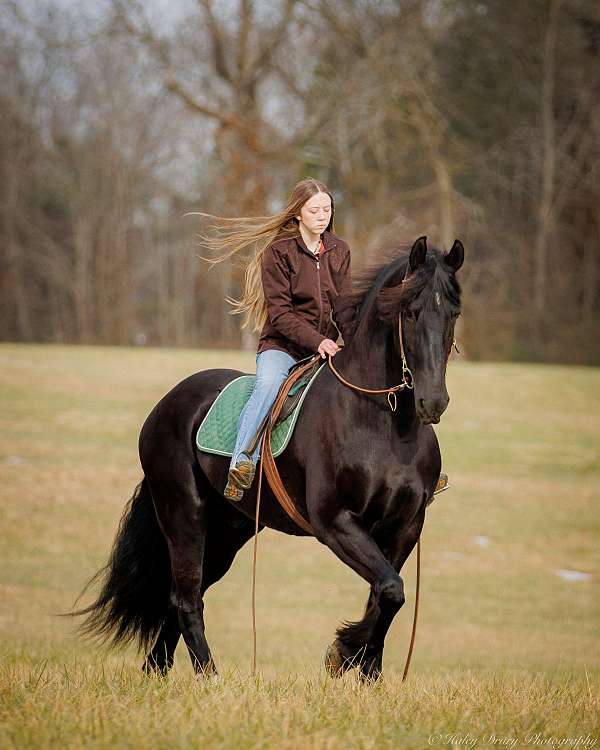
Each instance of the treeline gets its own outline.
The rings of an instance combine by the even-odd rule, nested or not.
[[[188,0],[168,11],[141,0],[112,0],[101,6],[0,0],[0,339],[21,341],[208,346],[248,346],[223,298],[240,293],[240,268],[226,263],[209,271],[197,244],[198,218],[183,214],[197,210],[229,216],[266,214],[279,207],[297,179],[311,174],[326,181],[336,193],[337,231],[352,243],[356,267],[373,262],[379,249],[424,234],[444,248],[458,235],[468,250],[463,274],[464,310],[459,339],[469,357],[600,363],[600,6],[592,0],[434,0],[275,0],[271,2]]]

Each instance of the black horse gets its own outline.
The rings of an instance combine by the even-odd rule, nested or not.
[[[341,626],[328,650],[327,665],[336,674],[356,665],[366,679],[380,675],[385,635],[405,599],[400,570],[418,540],[441,469],[439,446],[431,424],[438,422],[449,401],[445,383],[446,364],[453,341],[454,323],[460,311],[460,288],[454,274],[463,265],[464,249],[458,240],[447,254],[428,247],[424,236],[369,276],[356,292],[357,314],[352,340],[335,356],[335,368],[351,383],[368,388],[384,388],[402,382],[399,336],[399,316],[407,360],[414,379],[414,389],[399,392],[397,411],[392,412],[385,397],[358,393],[344,386],[326,366],[306,398],[289,445],[278,460],[280,476],[302,515],[312,524],[316,538],[371,585],[370,594],[362,620]],[[177,385],[155,406],[141,429],[139,448],[144,477],[125,511],[108,563],[92,580],[102,578],[102,587],[96,602],[75,614],[87,615],[81,629],[117,643],[136,640],[146,654],[144,669],[165,672],[171,667],[179,638],[182,634],[197,672],[214,671],[203,620],[203,593],[226,574],[237,552],[253,536],[257,481],[238,504],[222,496],[230,459],[197,451],[195,434],[209,407],[226,384],[242,373],[226,369],[213,369],[194,374]],[[259,523],[290,535],[306,535],[285,513],[264,481]]]

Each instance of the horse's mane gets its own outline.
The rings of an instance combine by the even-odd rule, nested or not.
[[[443,261],[444,252],[435,247],[428,246],[425,262],[403,283],[412,245],[385,248],[378,253],[378,262],[365,267],[355,275],[350,303],[357,309],[354,324],[355,333],[361,328],[368,328],[368,322],[378,318],[390,324],[395,322],[401,308],[409,305],[432,281],[431,292],[426,301],[430,300],[435,292],[439,292],[444,304],[452,308],[460,307],[460,286],[451,270]]]

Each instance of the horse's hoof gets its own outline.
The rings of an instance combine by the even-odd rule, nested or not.
[[[147,676],[156,676],[165,677],[168,675],[169,671],[173,665],[173,661],[170,659],[167,660],[163,659],[158,660],[149,655],[144,662],[142,666],[142,672]]]
[[[335,677],[340,677],[344,671],[344,658],[340,650],[338,642],[335,641],[327,647],[325,658],[325,666],[330,676]]]
[[[381,678],[382,670],[382,653],[378,653],[365,659],[361,664],[360,673],[360,677],[363,682],[368,683],[374,682]]]
[[[197,678],[214,678],[218,676],[218,672],[216,666],[212,658],[204,664],[197,663],[193,667]]]

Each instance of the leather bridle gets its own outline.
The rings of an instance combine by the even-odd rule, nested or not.
[[[387,394],[388,403],[392,412],[396,412],[397,402],[396,392],[406,389],[412,390],[414,386],[413,376],[411,371],[408,366],[404,348],[402,325],[402,310],[400,310],[398,317],[398,325],[399,341],[402,365],[402,382],[397,385],[382,389],[369,389],[358,386],[351,383],[340,375],[333,365],[332,360],[332,356],[328,354],[328,363],[330,368],[337,378],[346,386],[358,392],[374,394]],[[408,264],[401,282],[403,285],[408,280],[410,267]]]
[[[402,327],[402,313],[400,312],[398,319],[398,326],[402,365],[402,382],[397,385],[382,389],[370,389],[355,385],[344,378],[336,369],[333,364],[331,355],[328,355],[328,363],[330,368],[336,377],[346,386],[358,392],[372,394],[387,394],[388,403],[392,412],[396,412],[397,402],[396,392],[406,389],[413,390],[413,376],[411,371],[408,367],[404,349]]]
[[[402,310],[400,310],[398,317],[398,330],[402,367],[402,382],[394,386],[381,389],[370,389],[355,385],[343,377],[336,369],[333,364],[333,359],[332,355],[328,354],[328,363],[331,370],[338,379],[346,386],[358,392],[370,394],[387,394],[388,403],[392,412],[396,412],[397,402],[396,392],[406,389],[412,390],[414,386],[414,380],[412,372],[408,366],[404,348],[402,324]],[[460,352],[455,338],[453,340],[452,346],[448,352],[448,358],[453,346],[458,354]],[[405,283],[409,277],[406,273],[401,283]]]

